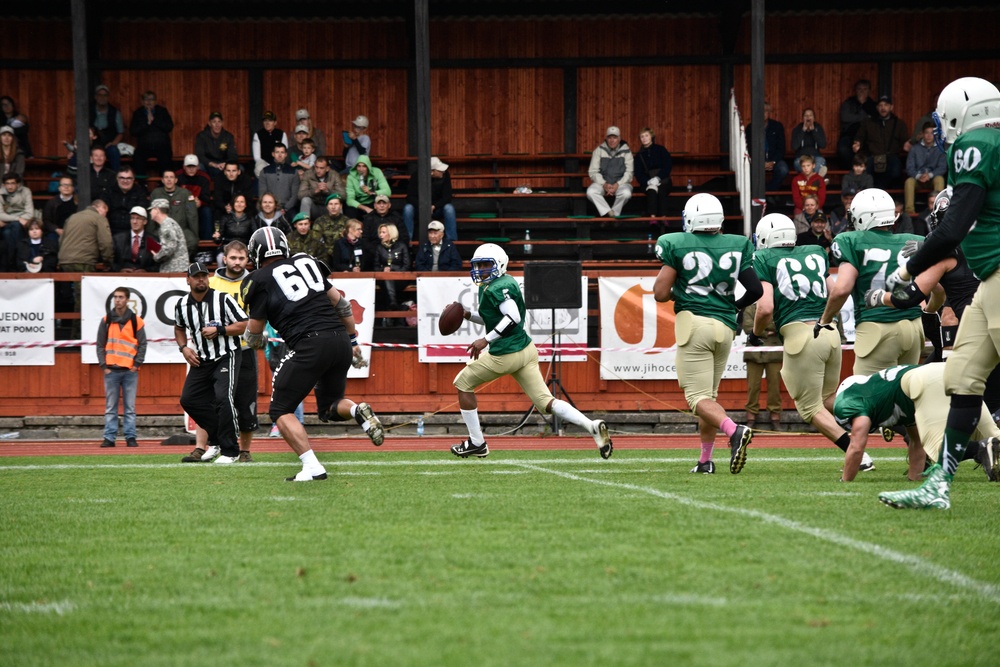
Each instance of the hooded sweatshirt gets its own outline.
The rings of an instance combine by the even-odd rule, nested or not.
[[[387,196],[391,196],[391,189],[381,170],[372,166],[369,156],[363,155],[358,158],[358,164],[365,164],[368,168],[369,173],[363,184],[355,164],[349,172],[347,178],[347,206],[356,208],[360,205],[373,206],[376,195],[383,194]],[[372,192],[367,195],[362,188],[366,183]]]

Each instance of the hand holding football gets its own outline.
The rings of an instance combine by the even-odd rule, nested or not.
[[[439,332],[443,335],[448,335],[454,333],[462,326],[465,315],[465,309],[459,302],[453,302],[445,307],[440,315],[438,324]]]

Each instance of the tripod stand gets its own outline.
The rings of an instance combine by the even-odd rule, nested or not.
[[[559,373],[561,365],[561,328],[556,328],[555,308],[551,308],[551,324],[550,339],[553,345],[550,365],[546,383],[554,398],[562,398],[575,408],[575,404],[560,380]],[[554,434],[563,435],[562,425],[558,415],[552,413],[549,418],[543,415],[543,419],[549,424]]]

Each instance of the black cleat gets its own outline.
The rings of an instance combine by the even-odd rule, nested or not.
[[[710,460],[703,463],[698,463],[695,467],[690,470],[690,473],[713,474],[715,473],[715,467],[714,462]]]
[[[451,452],[455,455],[464,458],[471,456],[475,456],[481,458],[488,456],[489,450],[486,441],[479,445],[472,444],[470,440],[466,440],[461,443],[451,447]]]
[[[731,448],[730,473],[737,474],[743,469],[746,459],[746,450],[753,437],[753,431],[748,427],[744,425],[738,425],[736,430],[729,440]]]
[[[613,445],[606,423],[602,420],[598,420],[594,437],[598,445],[600,456],[604,459],[608,459],[612,456],[613,450]]]
[[[380,446],[384,441],[384,429],[380,421],[373,411],[369,404],[363,402],[358,404],[355,416],[356,421],[364,428],[367,423],[368,428],[364,430],[375,446]]]
[[[982,466],[989,481],[996,482],[1000,479],[1000,438],[992,437],[979,441],[979,450],[976,460],[978,464]]]

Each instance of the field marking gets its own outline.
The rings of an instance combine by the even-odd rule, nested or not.
[[[402,607],[402,602],[379,597],[368,598],[360,597],[346,597],[335,601],[344,606],[363,609],[394,609]]]
[[[656,497],[696,508],[741,515],[796,532],[811,536],[820,540],[859,551],[907,567],[918,575],[935,579],[942,583],[969,590],[995,603],[1000,603],[1000,587],[974,579],[954,570],[943,567],[914,556],[896,551],[880,545],[855,539],[826,529],[809,526],[797,521],[765,512],[698,500],[648,487],[633,484],[583,477],[567,472],[549,469],[530,463],[520,463],[514,465],[575,481],[639,492]]]
[[[61,616],[75,610],[75,605],[71,602],[67,600],[46,603],[38,602],[34,602],[24,603],[0,601],[0,611],[27,613],[48,614],[52,613]]]

